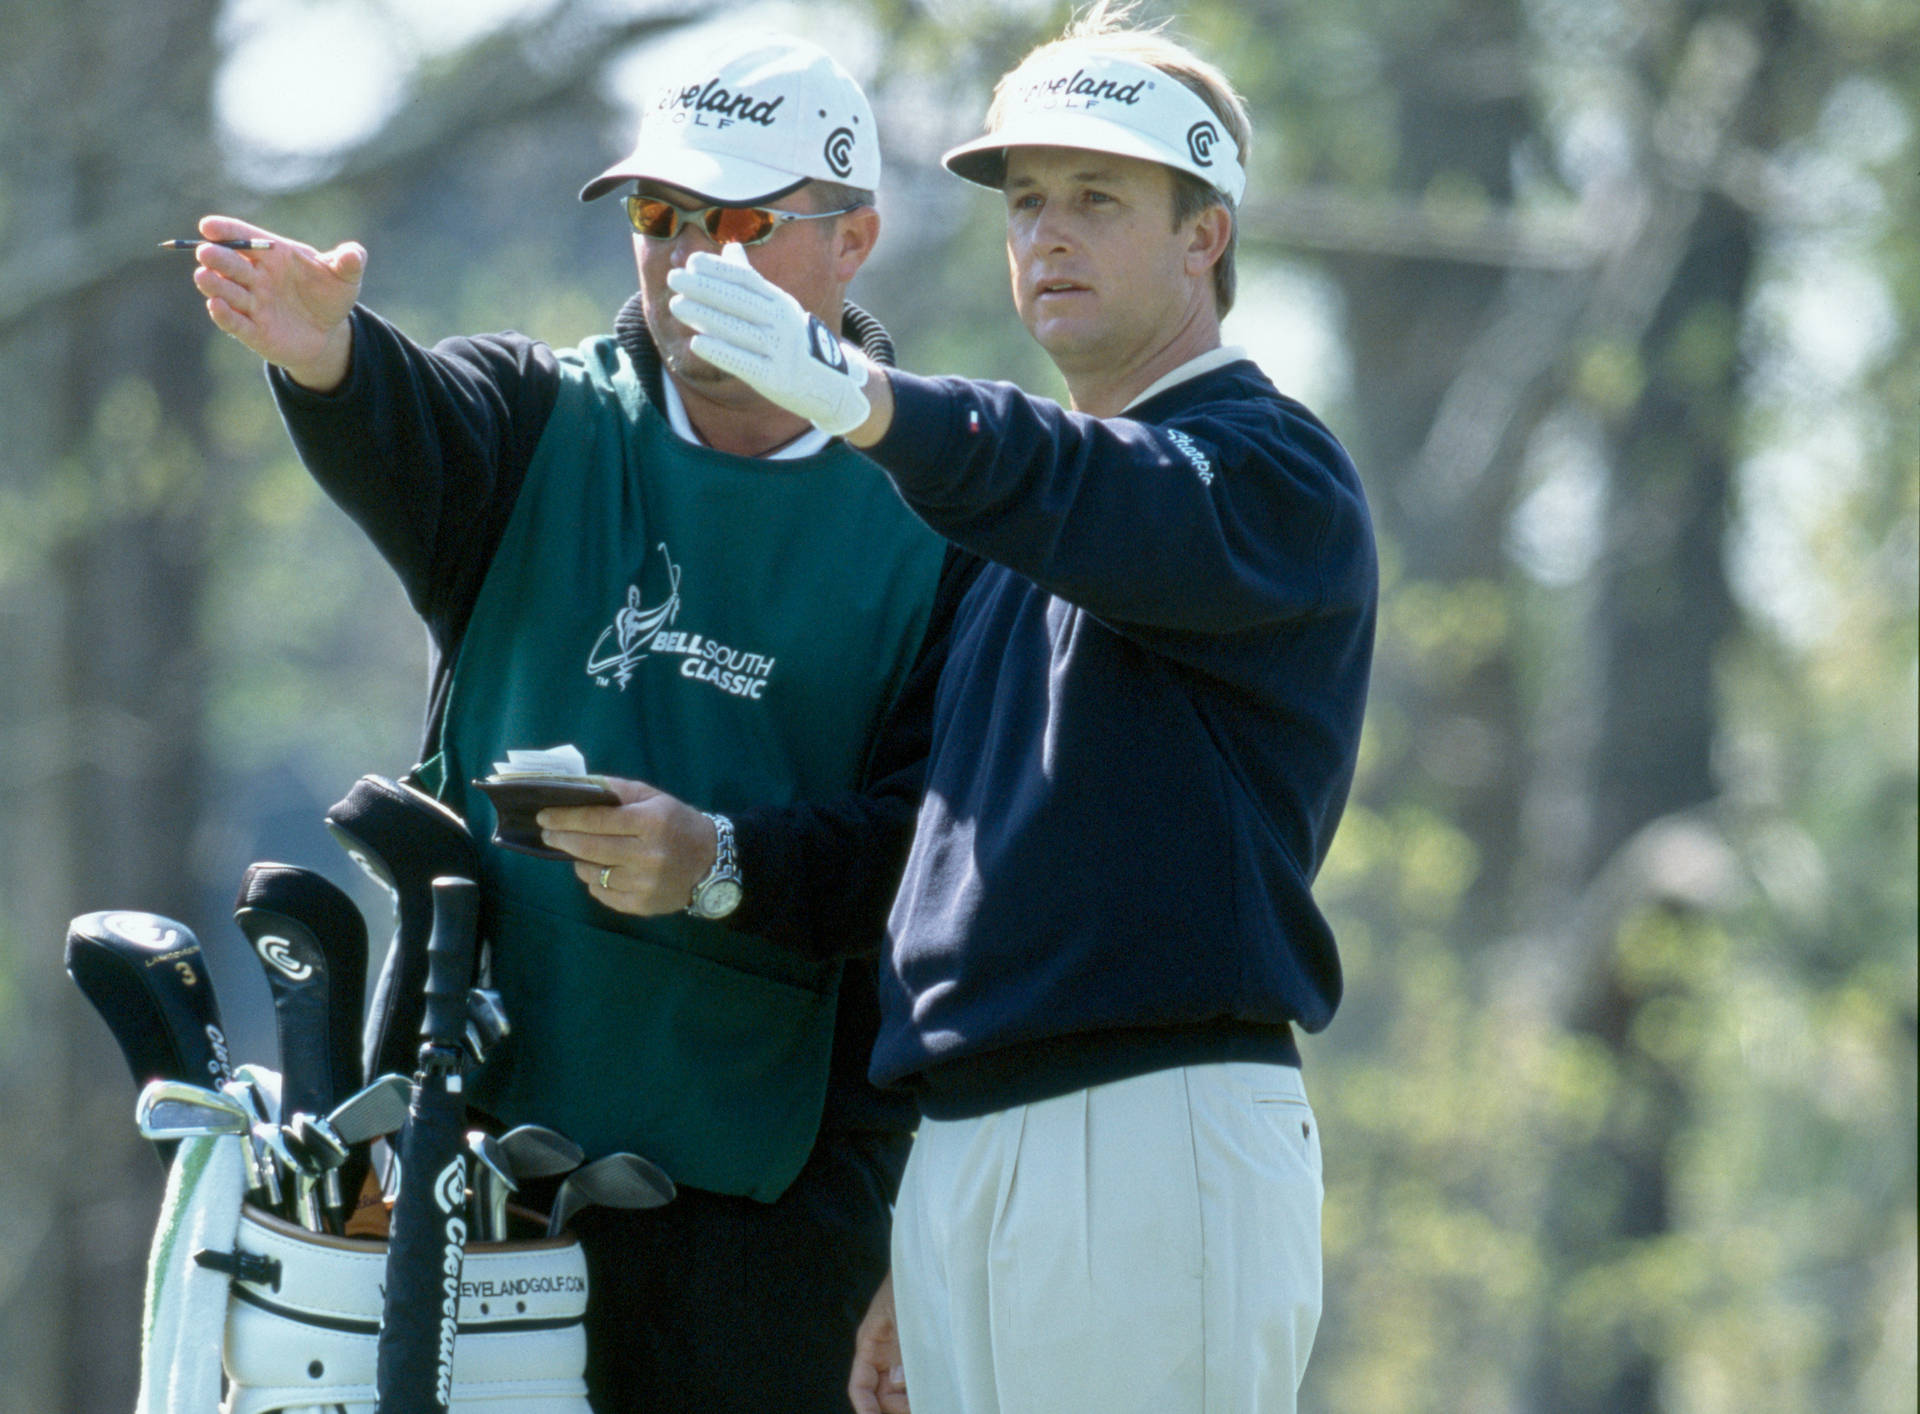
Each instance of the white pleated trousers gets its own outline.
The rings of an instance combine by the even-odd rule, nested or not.
[[[909,1400],[921,1414],[1292,1414],[1321,1310],[1321,1154],[1318,1128],[1296,1068],[1261,1063],[1225,1063],[1166,1070],[963,1121],[922,1121],[896,1204],[892,1251],[896,1310]]]

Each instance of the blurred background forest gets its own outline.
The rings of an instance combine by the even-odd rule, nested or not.
[[[1243,297],[1226,330],[1344,437],[1365,475],[1384,549],[1383,622],[1361,780],[1320,890],[1343,940],[1348,1001],[1306,1062],[1327,1142],[1327,1308],[1302,1408],[1347,1414],[1910,1414],[1916,1407],[1916,520],[1920,470],[1920,6],[1896,0],[1195,0],[1165,15],[1245,89],[1259,129],[1241,230]],[[0,0],[0,1177],[0,1410],[91,1414],[131,1407],[141,1276],[162,1174],[132,1128],[133,1081],[59,964],[66,920],[108,906],[168,913],[200,933],[242,1059],[272,1060],[264,986],[229,917],[245,864],[284,858],[362,887],[319,823],[358,775],[412,762],[424,679],[422,635],[387,571],[292,459],[253,359],[207,323],[183,257],[153,250],[213,209],[323,245],[354,237],[372,251],[365,299],[419,338],[514,327],[563,345],[606,327],[635,280],[620,211],[573,196],[630,138],[634,103],[675,46],[706,42],[715,24],[789,28],[827,43],[869,86],[887,143],[883,244],[853,294],[892,328],[907,366],[1060,386],[1010,312],[997,202],[938,171],[938,152],[975,131],[992,80],[1066,16],[1039,0],[651,6],[616,0]]]

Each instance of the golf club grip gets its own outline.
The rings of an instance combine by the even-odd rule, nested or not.
[[[395,1204],[387,1264],[386,1294],[377,1365],[378,1414],[444,1414],[451,1401],[453,1348],[457,1329],[460,1271],[467,1236],[465,1118],[460,1072],[466,994],[473,968],[479,887],[469,879],[445,876],[433,880],[433,928],[427,951],[427,978],[418,1068],[408,1122],[400,1137],[401,1185]]]
[[[427,973],[421,1030],[423,1062],[429,1047],[460,1048],[466,1023],[466,994],[471,985],[475,956],[475,936],[479,905],[479,888],[472,880],[443,875],[433,881],[433,928],[427,952]]]
[[[377,1350],[377,1414],[444,1414],[451,1402],[453,1353],[457,1329],[461,1271],[467,1234],[465,1215],[466,1165],[464,1104],[457,1091],[448,1089],[449,1074],[424,1072],[416,1084],[408,1121],[399,1139],[403,1178],[394,1209],[387,1257],[383,1315]]]

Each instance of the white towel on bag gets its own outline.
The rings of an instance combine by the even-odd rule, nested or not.
[[[141,1379],[136,1414],[215,1414],[221,1399],[222,1355],[230,1286],[227,1274],[197,1265],[193,1255],[204,1248],[228,1254],[234,1249],[246,1187],[239,1135],[225,1135],[182,1140],[174,1156],[150,1254],[142,1326]]]

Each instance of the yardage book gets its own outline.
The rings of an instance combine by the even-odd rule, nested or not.
[[[577,747],[569,744],[541,750],[509,750],[507,762],[494,761],[494,773],[472,783],[490,799],[498,817],[491,842],[501,847],[544,858],[567,859],[571,857],[542,843],[536,814],[546,807],[620,803],[603,776],[587,773],[584,757]]]

